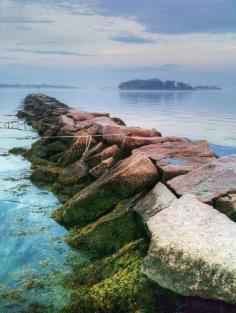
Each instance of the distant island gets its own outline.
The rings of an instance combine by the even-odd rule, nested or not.
[[[77,89],[77,87],[71,86],[58,85],[40,84],[0,84],[0,88],[17,88],[21,89],[22,88],[39,89],[51,89],[49,88],[56,89]]]
[[[148,80],[134,79],[136,80],[132,80],[125,82],[123,82],[117,87],[121,90],[158,90],[179,91],[184,91],[205,90],[221,90],[221,88],[214,86],[198,86],[194,87],[188,84],[181,82],[177,82],[173,80],[168,80],[164,82],[158,79],[146,79]]]

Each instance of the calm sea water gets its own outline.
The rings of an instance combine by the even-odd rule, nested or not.
[[[26,137],[31,137],[33,133],[26,131],[17,131],[0,129],[0,215],[1,219],[0,228],[0,313],[15,313],[28,306],[31,302],[50,303],[60,307],[67,299],[67,293],[61,286],[61,280],[64,274],[69,271],[68,260],[75,259],[82,262],[83,256],[73,251],[64,243],[62,237],[67,231],[53,221],[50,216],[54,208],[60,205],[55,197],[49,191],[33,186],[28,179],[30,172],[30,164],[21,158],[8,154],[8,150],[13,147],[29,147],[32,141]],[[194,92],[128,92],[89,90],[51,90],[43,91],[47,94],[55,97],[74,107],[90,111],[110,112],[112,116],[121,117],[128,125],[155,128],[161,131],[163,135],[169,135],[184,136],[193,139],[207,139],[211,144],[214,150],[221,155],[236,153],[236,91]],[[0,121],[6,121],[15,120],[15,114],[21,102],[25,96],[34,91],[22,89],[0,89]],[[48,309],[50,313],[55,311]]]

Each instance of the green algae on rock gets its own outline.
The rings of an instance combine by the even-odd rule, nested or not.
[[[55,99],[39,94],[26,97],[24,108],[27,117],[26,121],[42,135],[48,138],[39,140],[24,155],[33,165],[33,175],[46,176],[44,183],[49,179],[53,191],[60,197],[64,196],[69,200],[61,207],[53,212],[54,219],[68,228],[73,227],[66,239],[69,244],[80,249],[92,261],[85,264],[75,264],[71,273],[65,282],[65,286],[72,291],[70,303],[64,307],[63,313],[147,313],[162,312],[161,307],[156,306],[158,297],[164,297],[169,291],[162,289],[159,285],[185,295],[199,295],[206,298],[223,299],[231,303],[235,297],[233,287],[228,285],[232,279],[234,285],[236,280],[226,268],[212,265],[205,259],[186,256],[174,246],[161,247],[166,233],[184,241],[186,236],[180,230],[185,230],[186,224],[202,229],[197,215],[188,219],[188,204],[182,213],[176,216],[176,194],[181,195],[176,186],[172,186],[173,181],[182,181],[182,174],[191,172],[184,176],[199,180],[205,177],[204,169],[209,168],[209,181],[220,180],[211,169],[217,157],[210,150],[206,141],[192,142],[186,138],[176,137],[162,137],[159,131],[121,125],[107,114],[91,113],[73,110]],[[226,193],[213,200],[215,207],[234,218],[234,203],[227,192],[235,193],[235,170],[230,180],[230,185]],[[161,241],[157,241],[152,226],[152,221],[166,214],[172,208],[168,221],[172,225],[159,229]],[[201,240],[208,232],[210,227],[207,222],[201,238],[197,238],[196,243],[200,245],[198,250],[204,254],[206,242]],[[191,232],[190,241],[199,234]],[[195,285],[196,273],[199,280]],[[212,231],[212,240],[214,248],[214,236]],[[147,254],[150,238],[151,245]],[[181,219],[178,225],[178,218],[183,215]],[[142,267],[145,274],[140,273]],[[176,176],[179,178],[168,180]]]
[[[85,225],[111,210],[119,201],[119,200],[127,198],[143,190],[148,187],[152,186],[153,183],[158,180],[158,173],[156,168],[150,160],[150,159],[143,155],[138,154],[120,161],[106,173],[76,195],[62,207],[61,223],[69,226],[78,225],[82,226]]]
[[[143,223],[133,209],[135,204],[140,196],[136,194],[133,198],[119,202],[114,210],[110,213],[101,217],[94,222],[81,229],[75,228],[71,230],[66,238],[66,240],[69,244],[89,253],[93,257],[101,257],[109,255],[117,251],[125,244],[146,236],[146,232]]]
[[[32,173],[30,177],[31,180],[37,184],[38,183],[53,183],[57,180],[60,175],[62,171],[62,169],[58,167],[52,166],[35,166]]]
[[[144,262],[143,271],[148,277],[163,287],[185,296],[199,296],[205,298],[222,300],[234,304],[236,303],[236,258],[234,252],[236,248],[236,224],[227,217],[210,206],[198,201],[194,195],[184,195],[180,199],[176,200],[166,209],[157,214],[148,221],[148,226],[152,236],[148,254]]]
[[[156,286],[140,272],[142,262],[147,246],[143,240],[139,240],[128,244],[123,247],[116,253],[108,257],[93,263],[91,265],[74,270],[67,280],[67,286],[73,289],[71,297],[71,303],[62,310],[63,313],[76,312],[86,313],[97,312],[114,312],[132,313],[138,310],[147,313],[154,313],[155,296],[158,291],[158,287]]]

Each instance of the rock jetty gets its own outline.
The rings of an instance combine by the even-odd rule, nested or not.
[[[57,222],[69,229],[66,241],[87,255],[90,261],[85,264],[75,266],[65,282],[71,293],[71,300],[61,312],[119,312],[138,313],[175,312],[184,304],[181,312],[191,312],[191,302],[208,303],[205,299],[218,300],[212,304],[216,308],[219,304],[229,312],[236,312],[236,223],[236,156],[218,158],[209,148],[206,140],[192,141],[186,138],[162,136],[158,130],[126,126],[122,120],[107,113],[89,112],[76,110],[53,98],[40,94],[31,94],[25,98],[22,110],[18,112],[18,117],[23,119],[37,131],[40,137],[28,151],[20,151],[32,164],[31,180],[36,184],[46,185],[57,194],[62,203],[61,207],[54,211],[53,216]]]

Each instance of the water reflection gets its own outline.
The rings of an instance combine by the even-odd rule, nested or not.
[[[192,94],[192,92],[166,92],[146,91],[120,91],[119,93],[120,99],[122,102],[135,103],[149,103],[153,104],[174,102],[176,101],[180,101],[187,98],[191,98]]]

